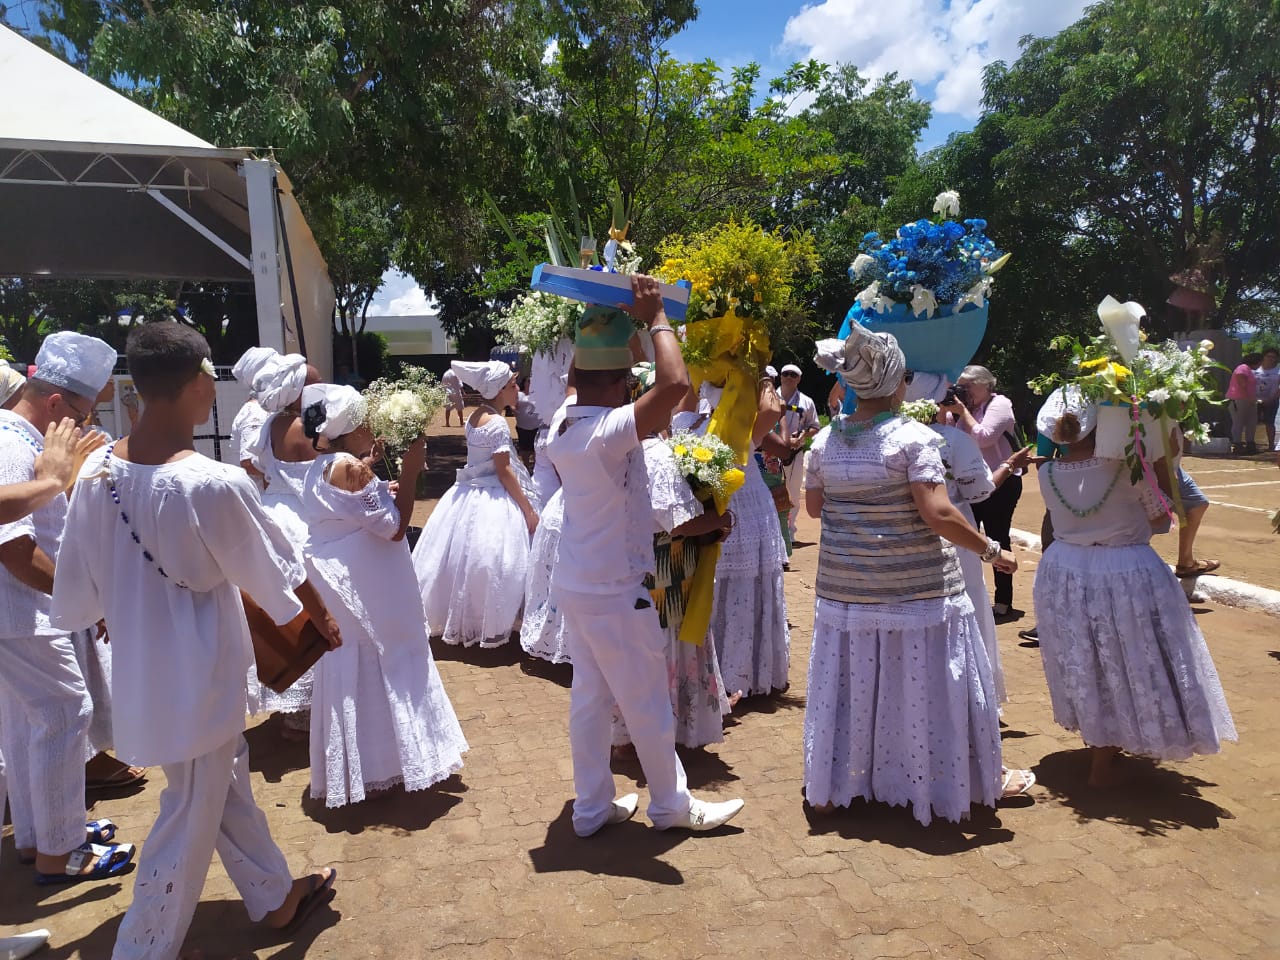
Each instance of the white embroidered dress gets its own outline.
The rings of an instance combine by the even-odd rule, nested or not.
[[[1037,568],[1034,591],[1041,652],[1056,722],[1079,734],[1089,746],[1112,746],[1157,759],[1177,759],[1220,751],[1222,741],[1238,738],[1212,658],[1178,580],[1150,546],[1151,529],[1147,518],[1161,512],[1154,494],[1147,485],[1130,486],[1127,467],[1121,461],[1093,458],[1080,461],[1053,461],[1039,470],[1040,487],[1053,523],[1055,538]],[[1086,512],[1100,502],[1100,508],[1080,518],[1071,510]]]
[[[496,647],[506,643],[515,629],[523,606],[530,539],[522,512],[498,479],[493,456],[505,452],[510,455],[510,463],[527,494],[530,479],[513,447],[507,420],[493,415],[481,428],[466,423],[467,465],[457,473],[457,480],[436,505],[413,552],[413,564],[422,593],[431,634],[453,645]]]
[[[909,485],[913,482],[944,483],[945,473],[935,434],[923,425],[896,417],[848,437],[827,427],[815,438],[806,465],[806,488],[824,491],[822,539],[804,729],[804,789],[808,803],[846,805],[855,797],[911,807],[916,819],[927,825],[935,815],[955,822],[968,817],[972,803],[994,806],[1002,785],[997,704],[989,662],[953,547],[933,534],[918,514]]]
[[[329,470],[340,455],[324,455],[311,464],[301,504],[311,532],[311,547],[306,562],[312,581],[341,630],[344,645],[322,657],[315,669],[311,725],[311,796],[335,807],[364,800],[366,793],[402,783],[406,791],[423,790],[459,771],[467,744],[432,657],[421,598],[406,542],[392,540],[400,526],[400,515],[386,482],[375,479],[359,492],[344,491],[328,481]]]
[[[715,597],[710,630],[715,639],[720,666],[727,690],[747,695],[765,694],[786,688],[789,682],[789,658],[790,638],[784,590],[783,564],[786,560],[786,549],[775,503],[752,453],[743,469],[747,479],[728,504],[735,518],[734,528],[723,543],[716,569]],[[673,426],[679,429],[687,414],[679,414]],[[697,427],[698,433],[706,433],[706,421]]]
[[[520,628],[520,643],[525,652],[535,657],[554,663],[569,663],[571,658],[565,642],[564,620],[552,596],[551,583],[557,559],[564,511],[563,492],[557,485],[540,514],[539,523],[531,544],[526,580],[524,617]]]

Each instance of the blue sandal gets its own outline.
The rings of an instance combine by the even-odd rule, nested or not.
[[[130,865],[136,852],[134,844],[117,844],[101,845],[87,842],[71,853],[64,873],[55,874],[35,872],[36,885],[53,885],[105,879],[119,875]],[[81,872],[87,863],[92,863],[92,868],[87,872]]]
[[[86,842],[101,845],[111,844],[116,835],[117,827],[112,820],[106,818],[86,822]],[[19,857],[19,863],[23,865],[33,865],[37,860],[33,857]]]

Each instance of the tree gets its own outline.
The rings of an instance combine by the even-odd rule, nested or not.
[[[320,246],[331,252],[326,259],[335,294],[335,331],[348,338],[364,332],[369,307],[381,284],[383,274],[396,263],[402,241],[397,213],[386,201],[367,186],[357,185],[343,192],[330,194],[307,206],[308,220]]]

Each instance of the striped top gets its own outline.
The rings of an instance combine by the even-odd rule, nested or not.
[[[955,547],[934,533],[919,514],[909,486],[912,482],[946,483],[946,470],[939,451],[940,438],[924,425],[897,416],[858,433],[843,433],[840,429],[846,418],[838,418],[815,438],[807,462],[806,487],[823,490],[822,528],[816,592],[821,598],[855,604],[892,604],[959,595],[965,589]]]

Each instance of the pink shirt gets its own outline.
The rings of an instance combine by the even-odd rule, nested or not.
[[[1241,363],[1233,372],[1226,395],[1227,399],[1234,400],[1257,401],[1257,379],[1251,367],[1245,363]]]
[[[988,466],[994,471],[1013,453],[1013,446],[1005,436],[1006,433],[1017,437],[1017,428],[1011,401],[1003,395],[994,394],[984,406],[973,412],[973,417],[976,423],[971,435],[977,443]]]

